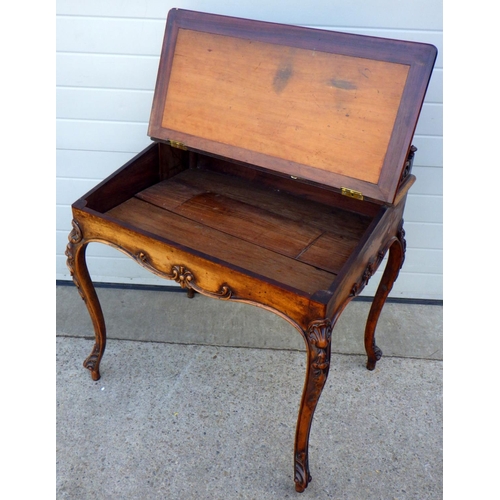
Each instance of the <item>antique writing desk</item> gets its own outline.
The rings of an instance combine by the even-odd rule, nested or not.
[[[154,143],[72,205],[73,221],[67,249],[68,267],[90,313],[95,331],[95,346],[83,364],[97,381],[106,339],[103,315],[84,259],[88,242],[100,242],[115,246],[154,274],[179,283],[191,296],[196,292],[221,300],[244,302],[264,308],[285,318],[302,334],[307,350],[306,376],[296,427],[294,463],[296,491],[303,491],[311,480],[308,461],[308,440],[314,411],[329,372],[332,327],[349,301],[360,293],[389,250],[388,260],[369,314],[365,334],[368,369],[373,370],[382,353],[375,344],[374,333],[379,314],[403,263],[405,251],[403,215],[407,192],[416,178],[410,173],[415,149],[411,142],[436,56],[434,46],[231,18],[174,9],[168,17],[148,132]]]

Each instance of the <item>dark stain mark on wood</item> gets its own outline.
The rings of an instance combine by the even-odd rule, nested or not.
[[[331,79],[329,82],[330,85],[337,88],[344,90],[353,90],[357,89],[357,86],[353,83],[345,80],[335,79]]]
[[[279,94],[284,90],[293,74],[293,67],[291,63],[285,63],[280,66],[277,71],[274,78],[273,83],[273,87],[276,93]]]

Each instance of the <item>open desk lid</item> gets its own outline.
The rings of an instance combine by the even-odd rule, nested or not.
[[[382,203],[393,203],[406,160],[437,53],[432,45],[312,29],[173,9],[169,13],[161,56],[148,133],[151,138],[245,162],[287,175],[340,189],[345,188]]]

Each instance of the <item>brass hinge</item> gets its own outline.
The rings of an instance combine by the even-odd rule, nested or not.
[[[342,187],[341,190],[342,195],[346,196],[360,200],[363,200],[363,195],[361,192],[348,188]]]
[[[184,144],[179,141],[171,140],[166,141],[173,147],[176,148],[184,150],[187,150],[187,148]]]

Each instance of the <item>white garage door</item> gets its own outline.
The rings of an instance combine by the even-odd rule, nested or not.
[[[391,0],[377,0],[366,2],[361,0],[281,1],[258,0],[234,2],[219,0],[180,0],[174,3],[161,0],[88,0],[84,2],[59,0],[57,7],[57,280],[70,280],[64,253],[71,224],[70,204],[149,144],[147,128],[166,16],[171,7],[175,7],[255,19],[431,43],[438,48],[439,54],[413,142],[418,149],[413,172],[418,180],[409,193],[405,219],[407,254],[405,264],[391,296],[412,299],[442,299],[442,191],[442,122],[442,4],[433,0],[422,0],[418,2],[395,2]],[[117,251],[104,245],[91,243],[87,251],[89,268],[95,282],[160,285],[176,285],[154,276]],[[363,295],[373,296],[380,270],[366,288]]]

